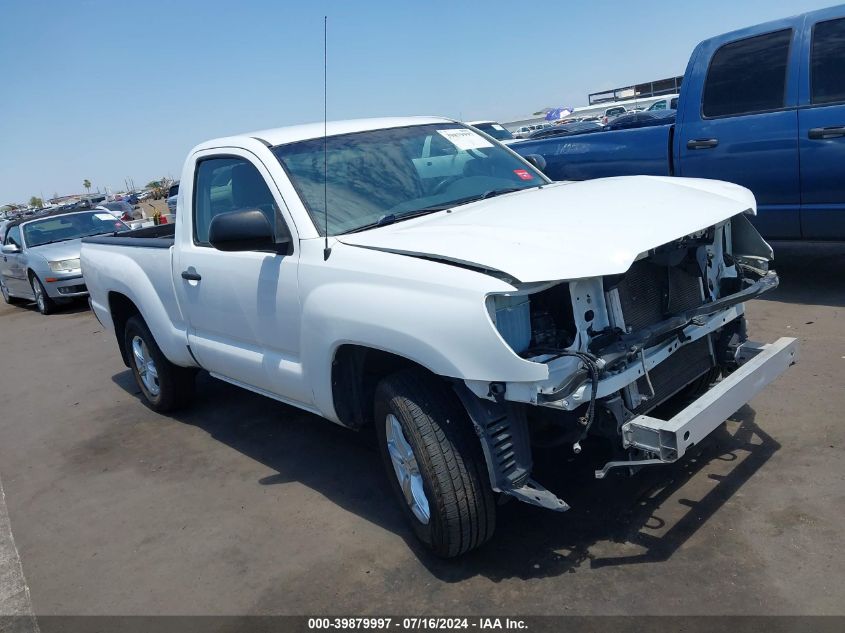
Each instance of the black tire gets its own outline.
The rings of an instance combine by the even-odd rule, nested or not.
[[[37,309],[43,315],[48,315],[55,311],[56,307],[55,301],[49,297],[43,285],[35,274],[30,274],[30,281]]]
[[[387,377],[378,384],[375,394],[374,411],[379,447],[391,485],[417,537],[437,555],[446,558],[458,556],[478,547],[491,538],[494,532],[496,504],[479,440],[462,405],[446,383],[420,370],[408,369]],[[415,515],[402,490],[388,447],[388,418],[391,414],[401,426],[405,441],[411,448],[421,477],[429,511],[429,519],[426,523]]]
[[[189,404],[194,395],[196,371],[190,368],[184,368],[173,364],[164,356],[143,319],[137,315],[128,319],[124,331],[124,343],[130,367],[136,382],[141,391],[144,403],[152,410],[163,413],[181,408]],[[142,377],[133,347],[136,337],[142,341],[146,351],[153,362],[157,377],[151,389]]]

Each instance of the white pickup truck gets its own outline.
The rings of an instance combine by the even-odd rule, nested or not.
[[[556,184],[544,177],[538,158],[522,158],[492,138],[456,122],[438,118],[397,118],[329,123],[283,128],[215,140],[196,146],[184,163],[176,224],[84,240],[81,259],[92,307],[101,324],[114,330],[124,362],[132,370],[148,407],[163,412],[189,402],[196,370],[311,412],[354,430],[373,423],[391,484],[418,537],[440,556],[456,556],[484,543],[494,532],[497,497],[508,496],[561,512],[568,504],[532,478],[532,447],[553,445],[567,456],[602,440],[615,446],[617,457],[595,473],[675,462],[797,360],[797,342],[786,337],[766,346],[747,341],[743,301],[777,286],[777,276],[767,268],[773,253],[748,221],[756,202],[749,190],[723,182],[677,178],[629,177]]]

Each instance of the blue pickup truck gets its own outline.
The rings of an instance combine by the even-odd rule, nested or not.
[[[644,174],[722,179],[749,187],[757,197],[759,212],[754,222],[765,237],[772,239],[845,240],[845,4],[736,31],[703,41],[694,49],[685,72],[675,124],[521,142],[510,146],[523,155],[540,154],[546,159],[545,173],[555,180],[580,180],[610,176]]]

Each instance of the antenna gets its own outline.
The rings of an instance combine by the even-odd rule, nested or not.
[[[324,250],[324,261],[327,261],[331,253],[328,238],[328,209],[327,186],[327,16],[324,16],[324,137],[323,141],[324,159],[324,235],[325,239]]]

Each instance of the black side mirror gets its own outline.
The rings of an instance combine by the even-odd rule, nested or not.
[[[537,154],[530,154],[522,157],[526,160],[539,170],[544,171],[546,167],[546,162],[545,158],[541,155]]]
[[[284,237],[277,241],[274,237],[274,232],[272,226],[263,212],[257,209],[247,209],[216,215],[212,220],[209,227],[209,242],[215,248],[222,251],[260,251],[289,253],[290,237]]]

